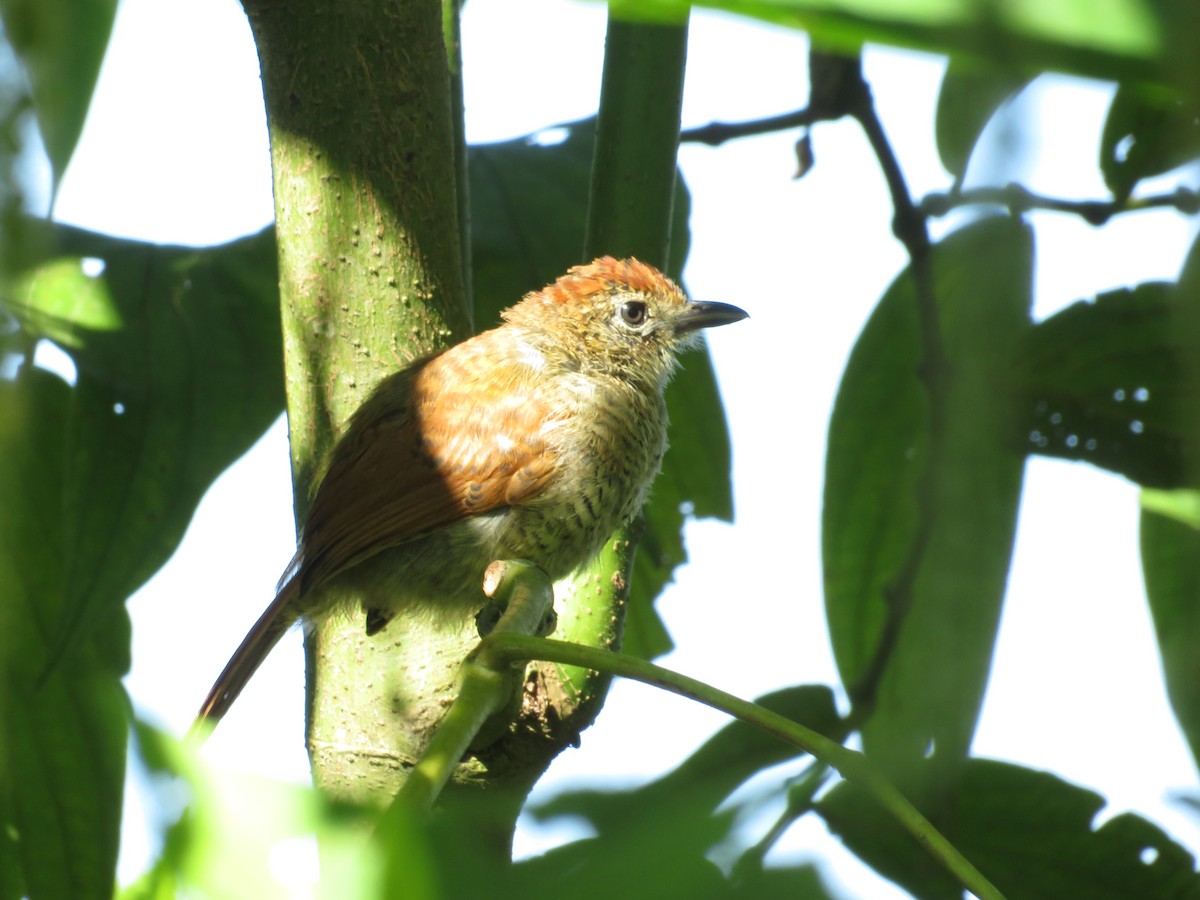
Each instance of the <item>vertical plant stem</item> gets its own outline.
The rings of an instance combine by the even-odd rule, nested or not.
[[[687,21],[669,25],[626,22],[610,11],[584,251],[586,261],[600,255],[634,256],[666,270],[668,263],[687,40]],[[600,555],[576,577],[566,592],[571,597],[560,621],[559,634],[566,639],[596,647],[616,648],[620,645],[628,587],[636,546],[636,531],[626,528],[614,535]],[[597,713],[609,680],[595,673],[571,667],[556,667],[556,674],[583,710],[572,727],[585,728]]]
[[[267,0],[246,0],[245,6],[258,48],[271,142],[280,268],[286,375],[297,519],[301,520],[324,457],[344,423],[380,378],[421,354],[463,338],[469,332],[455,185],[455,129],[451,119],[451,89],[440,0],[365,0],[350,4],[283,4]],[[309,748],[316,782],[336,796],[366,800],[395,792],[428,724],[456,685],[457,662],[439,671],[440,646],[455,660],[462,658],[463,628],[450,634],[414,622],[377,639],[366,638],[361,617],[321,624],[308,640]]]
[[[470,200],[468,159],[468,148],[465,133],[465,113],[461,43],[461,10],[464,0],[442,0],[442,27],[450,79],[451,121],[454,131],[454,156],[456,167],[456,192],[465,307],[472,319],[474,309],[472,279]]]
[[[671,229],[688,31],[686,22],[669,25],[627,22],[610,13],[609,19],[584,251],[586,261],[598,255],[635,256],[666,271]]]

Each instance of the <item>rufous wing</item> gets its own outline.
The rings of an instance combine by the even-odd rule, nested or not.
[[[404,370],[384,381],[352,419],[316,492],[304,526],[300,563],[301,593],[309,590],[347,568],[375,554],[440,528],[493,510],[529,501],[542,491],[556,470],[556,459],[545,439],[556,415],[536,389],[529,366],[517,359],[504,366],[491,357],[486,368],[471,365],[481,358],[470,342],[414,368]]]

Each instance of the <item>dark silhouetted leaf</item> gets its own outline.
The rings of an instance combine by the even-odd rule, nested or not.
[[[1106,183],[1117,199],[1127,198],[1141,179],[1165,173],[1200,155],[1200,109],[1173,91],[1129,83],[1120,86],[1110,107],[1101,140],[1099,164]]]
[[[659,815],[661,809],[670,809],[677,817],[709,816],[744,782],[760,771],[802,755],[796,748],[743,722],[735,721],[721,729],[671,772],[639,788],[613,792],[575,791],[562,794],[532,811],[541,819],[563,816],[584,817],[602,833],[623,828],[625,822]],[[840,738],[843,727],[836,710],[832,691],[824,685],[806,685],[783,689],[756,699],[756,703],[825,735]]]
[[[34,249],[12,281],[10,308],[30,334],[55,341],[73,357],[78,375],[60,436],[67,453],[56,509],[61,510],[66,552],[62,562],[65,596],[58,651],[65,649],[67,634],[80,634],[117,609],[174,551],[202,494],[221,471],[249,447],[282,410],[283,400],[275,250],[272,230],[217,248],[196,250],[123,241],[60,226],[50,226],[29,241]]]
[[[1200,653],[1195,652],[1200,643],[1200,517],[1193,516],[1190,522],[1180,521],[1179,517],[1153,511],[1153,499],[1149,497],[1141,516],[1140,540],[1141,558],[1148,599],[1158,641],[1168,695],[1176,717],[1189,744],[1194,759],[1200,764]],[[1193,512],[1200,508],[1200,496],[1193,491],[1172,493],[1187,495]]]
[[[124,607],[116,604],[63,663],[45,677],[50,639],[56,632],[66,602],[67,570],[73,548],[63,515],[63,484],[72,459],[62,436],[72,412],[72,391],[59,377],[28,367],[13,381],[0,381],[0,736],[0,831],[4,834],[0,857],[7,870],[0,880],[8,896],[53,897],[109,897],[117,858],[129,705],[120,681],[129,666],[130,625]]]
[[[1200,654],[1195,653],[1200,636],[1200,492],[1194,489],[1168,492],[1143,491],[1140,545],[1143,569],[1150,609],[1156,630],[1168,695],[1175,715],[1187,739],[1194,758],[1200,763]],[[1200,242],[1195,243],[1190,253],[1175,290],[1170,343],[1164,351],[1175,369],[1176,384],[1168,396],[1172,397],[1185,452],[1181,464],[1189,484],[1200,485],[1200,448],[1197,444],[1200,421],[1200,359],[1195,348],[1200,347]],[[1149,403],[1159,399],[1152,393]]]
[[[804,30],[819,47],[851,53],[858,52],[865,43],[878,43],[979,60],[1026,73],[1053,70],[1116,80],[1131,78],[1189,84],[1196,71],[1187,55],[1195,45],[1198,23],[1191,4],[1150,3],[1145,0],[1117,0],[1104,6],[1103,15],[1074,14],[1078,9],[1061,3],[1045,3],[1019,8],[1004,4],[915,2],[822,0],[703,0],[699,5]],[[682,15],[692,4],[686,0],[635,0],[614,7],[623,16],[659,19]],[[1175,65],[1160,65],[1161,58],[1170,56]]]
[[[1121,814],[1095,828],[1095,817],[1105,804],[1101,795],[1070,784],[1050,774],[995,761],[971,759],[942,794],[949,804],[938,814],[926,810],[936,828],[1010,900],[1060,900],[1067,897],[1086,897],[1090,900],[1124,900],[1139,896],[1160,900],[1193,900],[1200,897],[1200,879],[1194,870],[1192,856],[1153,824],[1133,814]],[[943,869],[864,790],[843,782],[819,802],[817,809],[832,829],[860,858],[920,898],[959,900],[963,888]]]
[[[117,4],[116,0],[4,0],[0,5],[0,15],[8,38],[21,60],[28,74],[40,130],[56,181],[64,172],[81,133],[114,21]]]
[[[919,478],[931,452],[926,392],[917,370],[922,356],[913,282],[907,270],[891,286],[868,321],[853,350],[837,396],[829,430],[822,532],[827,614],[836,661],[853,698],[874,697],[874,709],[863,730],[866,750],[895,774],[923,758],[933,743],[947,762],[967,753],[986,684],[1011,553],[1024,461],[1012,445],[1015,411],[1005,384],[1015,347],[1027,327],[1031,293],[1032,244],[1028,230],[1013,219],[994,217],[957,232],[933,248],[934,286],[948,367],[943,455],[923,489]],[[906,597],[893,587],[908,559],[922,513],[931,518],[932,531]],[[891,651],[876,659],[889,633],[896,637]]]
[[[938,97],[935,125],[935,134],[938,152],[943,166],[960,182],[966,170],[968,162],[981,133],[1000,106],[1017,93],[1028,83],[1029,78],[1011,70],[970,68],[952,61],[946,70]]]
[[[1024,409],[1022,433],[1031,451],[1049,456],[1086,461],[1123,475],[1146,486],[1162,488],[1200,485],[1200,473],[1196,465],[1200,402],[1200,366],[1193,364],[1196,331],[1187,323],[1188,306],[1196,307],[1200,297],[1184,297],[1170,284],[1150,283],[1099,295],[1094,302],[1078,302],[1039,324],[1031,333],[1014,364],[1014,376]]]

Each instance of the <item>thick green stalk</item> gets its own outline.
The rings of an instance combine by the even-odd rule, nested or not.
[[[670,25],[629,22],[611,13],[609,19],[584,251],[586,261],[600,255],[635,256],[664,270],[669,269],[668,249],[670,241],[688,31],[686,21]]]
[[[584,252],[585,261],[601,255],[633,256],[668,271],[674,193],[688,30],[686,21],[669,25],[628,22],[610,13],[592,174]],[[615,534],[602,553],[563,590],[566,600],[558,634],[567,640],[612,650],[620,646],[628,584],[636,546],[635,531],[627,528]],[[608,683],[607,676],[576,668],[556,666],[553,673],[571,704],[577,706],[571,727],[585,728],[598,712]]]
[[[686,26],[636,25],[610,17],[587,229],[586,259],[603,254],[632,255],[665,267],[670,228],[686,43]],[[561,750],[578,742],[579,733],[589,726],[600,709],[609,678],[573,666],[534,665],[527,676],[520,722],[506,739],[483,749],[455,775],[455,783],[485,786],[493,796],[523,797]],[[558,637],[613,650],[620,644],[634,545],[628,533],[615,534],[602,553],[574,578],[556,585],[559,604]]]
[[[285,348],[285,362],[297,519],[301,520],[323,459],[346,420],[380,378],[416,356],[464,337],[469,333],[456,196],[451,87],[439,0],[366,0],[336,4],[294,4],[244,0],[260,57],[272,152]],[[456,687],[457,663],[470,648],[473,628],[442,634],[421,623],[395,624],[375,639],[366,638],[361,618],[321,626],[309,641],[309,748],[316,782],[335,795],[363,799],[395,793],[429,726]]]
[[[454,129],[457,205],[464,284],[465,306],[469,313],[474,310],[472,279],[470,202],[468,156],[468,148],[465,132],[465,117],[462,69],[461,36],[461,8],[464,0],[442,0],[443,37],[450,75],[451,122]]]

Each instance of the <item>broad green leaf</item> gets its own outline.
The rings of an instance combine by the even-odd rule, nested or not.
[[[711,815],[742,783],[763,770],[802,755],[797,749],[747,724],[735,721],[721,729],[671,772],[641,787],[625,791],[573,791],[564,793],[530,811],[538,818],[544,820],[565,816],[584,817],[601,833],[620,830],[625,822],[653,816],[664,807],[685,818]],[[842,735],[844,726],[837,713],[832,691],[824,685],[804,685],[783,689],[756,699],[758,704],[835,739]]]
[[[1200,644],[1200,532],[1195,524],[1185,524],[1177,519],[1143,508],[1140,523],[1140,550],[1148,600],[1157,637],[1167,691],[1172,708],[1191,749],[1194,760],[1200,765],[1200,655],[1195,651]]]
[[[938,152],[943,166],[961,183],[970,157],[983,130],[997,110],[1010,98],[1024,88],[1030,79],[1009,70],[969,67],[952,61],[945,73],[939,93],[936,112],[935,131]]]
[[[728,889],[721,871],[705,854],[730,831],[733,815],[729,812],[706,816],[686,815],[668,805],[659,808],[653,816],[625,820],[619,829],[559,847],[539,857],[515,864],[502,896],[549,897],[568,894],[571,898],[602,900],[618,895],[642,898],[704,898],[726,896]],[[469,896],[452,892],[450,896]]]
[[[591,881],[581,872],[614,872],[619,879],[630,879],[641,871],[643,878],[628,881],[626,889],[636,897],[797,897],[826,898],[830,894],[813,871],[803,868],[744,872],[739,869],[730,881],[714,880],[716,873],[706,862],[706,854],[719,842],[727,852],[751,839],[729,810],[718,810],[741,784],[759,772],[800,755],[794,748],[743,723],[734,721],[719,731],[677,768],[649,784],[627,791],[573,791],[561,795],[530,811],[539,819],[584,818],[597,832],[595,838],[566,846],[533,862],[518,864],[518,884],[535,887],[534,896],[549,896],[553,889]],[[759,704],[826,734],[839,735],[843,729],[829,687],[810,685],[784,689],[757,699]],[[602,881],[612,887],[607,874]]]
[[[595,140],[596,119],[591,118],[549,127],[537,133],[499,143],[476,145],[469,147],[473,270],[475,286],[475,321],[478,331],[498,325],[500,311],[517,302],[527,292],[539,289],[580,262]],[[689,246],[690,195],[680,176],[675,195],[671,250],[674,275],[682,270]]]
[[[1107,185],[1117,199],[1127,198],[1140,180],[1170,171],[1200,156],[1200,107],[1179,93],[1127,82],[1119,87],[1110,107],[1101,140],[1099,165]]]
[[[704,853],[720,838],[727,823],[715,818],[657,820],[653,823],[630,822],[624,833],[616,837],[583,839],[552,850],[542,856],[516,864],[508,878],[500,882],[504,887],[501,897],[544,897],[569,896],[575,900],[609,900],[615,895],[650,900],[672,900],[676,898],[728,898],[729,888],[721,871]]]
[[[118,0],[3,0],[0,4],[0,14],[7,37],[28,73],[37,118],[56,183],[65,170],[81,133],[114,21]]]
[[[1153,824],[1131,813],[1120,814],[1097,827],[1094,820],[1104,805],[1104,797],[1051,775],[1001,762],[971,758],[946,788],[947,807],[924,810],[941,833],[1007,897],[1046,900],[1077,897],[1093,900],[1125,900],[1136,897],[1193,900],[1200,897],[1200,883],[1191,854]],[[866,792],[849,783],[841,783],[818,803],[817,809],[832,830],[863,860],[916,895],[931,900],[959,900],[963,889]]]
[[[1200,240],[1192,248],[1178,282],[1169,330],[1171,341],[1163,351],[1173,369],[1177,383],[1164,385],[1178,418],[1177,431],[1182,435],[1179,466],[1193,490],[1143,491],[1140,545],[1148,600],[1157,635],[1167,692],[1175,715],[1190,746],[1194,758],[1200,766],[1200,664],[1196,650],[1200,631],[1200,501],[1200,437],[1200,360],[1195,349],[1200,346]]]
[[[1200,431],[1200,366],[1193,362],[1200,332],[1187,318],[1200,310],[1200,294],[1186,298],[1176,286],[1158,282],[1102,294],[1092,302],[1077,302],[1035,326],[1013,363],[1014,388],[1023,396],[1022,436],[1033,453],[1090,462],[1152,488],[1200,486],[1200,470],[1195,463]]]
[[[1188,84],[1195,71],[1195,60],[1187,58],[1196,42],[1198,23],[1189,4],[1154,3],[1149,0],[1105,0],[1101,3],[1060,0],[1041,2],[980,3],[973,0],[705,0],[699,5],[805,30],[820,47],[856,53],[865,43],[878,43],[974,59],[1026,73],[1055,70],[1116,80],[1134,78]],[[626,0],[614,8],[625,17],[666,19],[676,17],[692,5],[686,0]],[[1159,57],[1170,55],[1173,64],[1163,65]]]
[[[1012,445],[1015,412],[1005,376],[1017,343],[1029,325],[1032,249],[1029,231],[1014,219],[986,219],[950,236],[933,249],[934,284],[945,363],[946,403],[940,456],[932,464],[927,393],[921,378],[922,340],[911,273],[905,270],[887,291],[855,344],[837,396],[829,429],[822,534],[826,608],[835,658],[853,699],[871,713],[863,729],[866,751],[897,774],[926,755],[932,744],[947,765],[967,753],[985,688],[1010,559],[1023,472],[1023,456]],[[915,543],[924,527],[928,542]]]
[[[123,607],[114,606],[64,662],[46,675],[50,646],[66,602],[66,570],[72,551],[68,529],[64,527],[62,486],[72,459],[62,436],[71,415],[72,391],[58,376],[26,367],[14,381],[0,381],[0,831],[4,836],[0,856],[6,871],[0,882],[6,896],[103,898],[111,894],[117,856],[129,704],[119,679],[128,670],[129,621]]]
[[[772,865],[736,882],[731,896],[748,898],[752,900],[826,900],[844,896],[840,893],[834,894],[824,882],[818,869],[812,865],[803,865],[787,868]]]
[[[270,231],[222,247],[203,250],[155,246],[114,239],[59,226],[48,226],[29,243],[32,249],[10,282],[8,307],[29,334],[58,342],[74,359],[78,376],[59,435],[67,453],[55,507],[60,511],[65,552],[60,563],[65,593],[56,653],[121,608],[125,599],[174,552],[199,499],[213,479],[252,443],[281,411],[283,402],[274,240]]]
[[[550,128],[539,135],[470,148],[472,230],[477,328],[489,328],[498,321],[499,311],[551,281],[577,262],[582,248],[594,142],[595,120],[589,119]],[[668,390],[671,446],[645,512],[647,525],[635,559],[623,650],[648,659],[670,650],[670,638],[651,605],[678,565],[687,560],[681,532],[687,516],[732,518],[729,437],[710,360],[704,352],[690,354]],[[681,269],[687,253],[689,196],[681,180],[676,195],[671,257]]]
[[[1143,511],[1156,514],[1166,519],[1200,530],[1200,491],[1188,489],[1172,490],[1159,490],[1146,488],[1142,490],[1140,497],[1140,505]]]
[[[638,897],[722,897],[725,879],[704,853],[728,833],[732,815],[685,817],[669,806],[659,807],[651,817],[629,818],[616,828],[594,837],[560,846],[538,857],[511,864],[496,851],[495,836],[511,830],[512,802],[520,797],[505,797],[504,792],[446,791],[439,800],[437,813],[423,829],[434,857],[441,898],[542,897],[603,898],[616,892]]]

